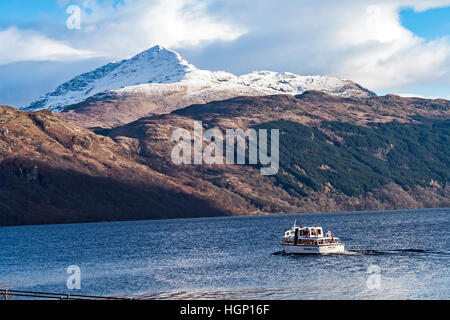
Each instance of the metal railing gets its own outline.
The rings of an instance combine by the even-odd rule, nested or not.
[[[131,300],[131,298],[117,297],[98,296],[84,295],[73,294],[59,293],[43,292],[27,291],[0,289],[0,300],[9,300],[15,297],[24,298],[40,299],[49,300]]]

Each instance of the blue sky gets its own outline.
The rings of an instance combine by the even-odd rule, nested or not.
[[[259,70],[287,71],[302,74],[329,74],[353,80],[380,94],[392,93],[407,95],[450,98],[450,0],[346,0],[334,1],[286,0],[282,1],[260,0],[163,0],[72,0],[0,0],[0,74],[9,76],[0,78],[0,104],[22,105],[78,74],[110,61],[129,57],[156,44],[177,50],[188,60],[200,68],[229,71],[238,74]],[[69,30],[66,25],[68,5],[78,5],[82,10],[80,30]]]
[[[41,0],[37,1],[29,0],[0,0],[0,22],[2,27],[7,27],[12,25],[21,26],[26,26],[30,24],[35,24],[46,21],[63,22],[65,21],[64,10],[62,7],[58,6],[56,0]]]
[[[401,10],[400,13],[401,22],[405,27],[413,32],[417,35],[426,39],[433,40],[441,37],[450,36],[450,7],[446,7],[442,8],[432,9],[422,12],[416,12],[411,8]]]

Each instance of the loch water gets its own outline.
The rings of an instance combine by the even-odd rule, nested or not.
[[[117,296],[158,299],[450,299],[450,209],[411,210],[327,213],[241,217],[228,217],[55,225],[0,227],[0,288],[78,294]],[[281,252],[280,241],[285,230],[292,226],[295,218],[299,226],[321,225],[325,231],[331,230],[346,246],[346,255],[286,255]],[[68,276],[67,267],[77,265],[81,271],[81,290],[68,290],[66,283]]]

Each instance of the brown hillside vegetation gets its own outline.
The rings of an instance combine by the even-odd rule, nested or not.
[[[371,129],[370,122],[390,124],[394,120],[401,124],[413,125],[422,123],[417,115],[430,119],[450,119],[450,102],[445,100],[431,100],[390,96],[363,99],[353,98],[341,98],[317,92],[308,92],[297,97],[289,96],[242,97],[184,108],[169,114],[146,117],[126,125],[108,130],[99,130],[100,135],[62,119],[49,111],[23,112],[7,107],[0,107],[0,224],[5,225],[188,217],[282,213],[435,207],[450,206],[450,187],[447,180],[448,168],[442,165],[448,154],[432,154],[433,158],[418,161],[429,163],[431,174],[404,182],[394,177],[383,181],[371,171],[367,178],[377,183],[364,187],[362,192],[349,192],[341,185],[356,179],[350,175],[344,178],[332,175],[338,173],[337,165],[348,166],[345,159],[352,159],[352,166],[375,161],[376,170],[397,170],[388,158],[396,152],[405,152],[395,143],[384,147],[355,149],[350,143],[349,137],[364,137],[364,133],[355,130]],[[246,128],[281,120],[283,125],[307,132],[309,141],[317,150],[311,153],[287,146],[282,147],[291,151],[283,159],[291,160],[290,167],[280,167],[280,174],[276,176],[261,176],[258,168],[244,165],[173,165],[170,156],[174,144],[169,137],[175,128],[185,128],[192,130],[193,120],[202,120],[204,128]],[[344,135],[328,125],[329,120],[354,126]],[[352,155],[330,161],[330,156],[322,151],[329,145],[331,154],[353,150]],[[293,156],[306,155],[307,162],[297,161]],[[282,131],[279,144],[284,144],[283,135],[289,133]],[[318,161],[318,165],[312,169],[307,166]]]
[[[32,113],[24,112],[8,107],[0,107],[0,225],[77,222],[84,221],[101,221],[205,216],[226,214],[219,208],[212,208],[212,203],[201,198],[200,193],[191,186],[185,185],[176,179],[163,175],[148,167],[136,162],[131,155],[109,138],[97,135],[90,131],[62,120],[49,111],[43,111]]]
[[[439,116],[448,112],[449,102],[441,99],[432,100],[417,98],[403,98],[393,95],[389,95],[382,97],[358,98],[344,98],[319,92],[309,91],[297,97],[287,95],[254,97],[259,91],[240,92],[240,97],[230,100],[236,95],[231,92],[216,90],[210,90],[200,95],[189,95],[186,87],[175,85],[170,86],[166,85],[164,89],[150,95],[143,94],[125,95],[120,95],[111,92],[94,96],[81,103],[67,107],[59,116],[80,126],[90,128],[98,127],[109,128],[127,124],[140,118],[157,114],[166,114],[193,104],[199,104],[197,108],[190,108],[188,112],[207,112],[207,108],[202,109],[205,103],[217,101],[225,110],[233,107],[242,106],[238,109],[244,112],[253,120],[255,110],[251,108],[263,104],[265,109],[272,107],[271,115],[277,115],[276,109],[278,108],[278,116],[301,122],[306,122],[316,119],[346,121],[361,123],[369,121],[375,122],[380,121],[384,122],[396,119],[405,120],[409,115],[418,114],[430,116]],[[214,108],[221,108],[215,102]],[[251,105],[245,105],[246,100]],[[241,107],[246,106],[246,111]]]
[[[175,111],[171,114],[143,118],[124,126],[102,132],[115,140],[126,149],[140,155],[140,161],[153,168],[170,176],[182,177],[185,181],[194,181],[198,188],[217,189],[224,194],[230,192],[239,197],[240,202],[232,203],[221,201],[223,207],[238,214],[301,212],[433,207],[449,206],[449,184],[438,184],[416,185],[405,187],[390,182],[363,194],[350,196],[337,191],[330,182],[319,190],[308,189],[306,196],[287,190],[280,185],[275,177],[264,177],[259,175],[259,171],[247,166],[231,165],[174,166],[170,158],[171,150],[174,144],[170,139],[173,131],[179,127],[193,131],[193,120],[202,121],[204,129],[217,127],[223,131],[228,128],[246,128],[270,121],[282,119],[292,121],[316,128],[327,136],[330,144],[342,138],[335,136],[325,128],[321,128],[321,122],[331,120],[365,126],[370,122],[390,122],[394,120],[404,124],[420,122],[412,118],[418,114],[429,118],[450,119],[450,102],[445,100],[430,100],[389,96],[366,99],[348,98],[341,98],[317,92],[308,92],[297,97],[285,95],[257,97],[241,97],[200,105],[195,105]],[[379,149],[373,151],[373,156],[379,158],[395,147],[389,147],[385,150]],[[247,203],[241,208],[238,203]],[[299,162],[296,166],[304,165]],[[322,165],[322,169],[329,166]]]

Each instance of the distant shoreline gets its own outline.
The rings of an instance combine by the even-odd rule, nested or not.
[[[31,224],[15,225],[0,225],[0,228],[5,227],[15,227],[38,226],[51,226],[66,225],[89,224],[119,223],[123,223],[146,222],[144,221],[153,222],[173,221],[180,220],[193,220],[212,219],[235,218],[269,217],[280,216],[296,216],[322,214],[345,214],[364,213],[371,214],[391,212],[401,211],[402,212],[409,211],[413,212],[425,210],[442,211],[450,210],[450,207],[441,207],[437,208],[419,208],[397,209],[371,210],[340,211],[336,211],[328,212],[326,211],[314,212],[272,214],[241,215],[231,216],[216,216],[196,217],[174,218],[147,219],[133,220],[115,220],[93,221],[62,223]]]

